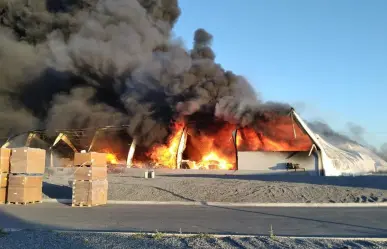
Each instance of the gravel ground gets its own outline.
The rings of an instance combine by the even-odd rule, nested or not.
[[[371,202],[387,202],[387,176],[381,175],[354,177],[320,177],[304,175],[225,175],[203,174],[184,175],[172,174],[156,175],[156,179],[145,179],[132,173],[124,173],[120,174],[109,174],[109,200],[149,201],[202,201],[227,202],[293,203],[348,203]],[[46,177],[43,191],[46,198],[72,198],[72,191],[69,184],[72,174],[53,174]]]
[[[0,236],[0,249],[25,249],[23,248],[35,249],[48,248],[53,249],[66,248],[89,249],[106,248],[110,249],[129,248],[145,248],[150,249],[155,248],[204,248],[243,248],[247,249],[252,248],[259,248],[284,249],[289,248],[300,249],[329,248],[334,249],[377,248],[387,248],[387,242],[376,242],[360,240],[349,241],[314,239],[299,239],[277,238],[260,237],[252,238],[237,238],[233,237],[215,238],[209,236],[179,237],[166,237],[162,236],[158,237],[154,236],[153,237],[138,235],[106,234],[80,233],[69,233],[34,231],[21,231],[19,232],[14,232]]]

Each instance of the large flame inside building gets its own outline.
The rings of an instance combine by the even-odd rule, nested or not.
[[[111,164],[118,164],[118,161],[116,155],[112,153],[107,153],[107,162]]]
[[[202,127],[192,127],[188,126],[187,131],[187,139],[185,149],[183,155],[183,161],[182,168],[199,169],[225,169],[223,170],[235,169],[236,159],[236,149],[232,134],[233,130],[235,130],[235,126],[225,123],[214,122],[212,126],[208,125],[205,129],[199,129]]]
[[[171,134],[168,138],[165,144],[158,144],[154,145],[150,148],[140,148],[135,152],[134,159],[134,167],[140,167],[182,169],[218,169],[229,170],[236,169],[236,151],[309,151],[312,146],[312,141],[294,121],[290,116],[282,116],[275,119],[261,123],[251,127],[239,127],[223,121],[215,121],[203,123],[177,122],[172,125]]]
[[[149,147],[144,147],[135,143],[135,139],[128,137],[123,128],[117,130],[117,127],[96,131],[89,144],[78,144],[74,147],[88,148],[88,151],[92,151],[106,153],[108,165],[127,165],[128,167],[143,168],[195,169],[208,169],[237,170],[237,152],[250,151],[283,152],[291,152],[310,151],[313,144],[310,138],[300,127],[291,116],[276,116],[267,120],[257,122],[253,125],[241,127],[222,120],[202,116],[198,118],[194,116],[192,120],[183,120],[171,123],[170,134],[163,144],[155,144]],[[70,140],[66,140],[68,145]]]
[[[181,138],[184,130],[184,123],[177,122],[172,125],[171,130],[171,134],[168,138],[166,144],[159,144],[155,145],[148,149],[146,148],[140,148],[136,154],[135,160],[134,162],[135,166],[144,167],[150,164],[153,167],[162,167],[173,168],[171,169],[177,168],[177,156]],[[142,153],[137,153],[141,151]]]
[[[308,135],[295,123],[292,117],[287,116],[283,117],[277,117],[274,119],[263,124],[258,124],[257,127],[246,127],[238,129],[236,145],[239,151],[309,151],[312,145],[312,142]]]

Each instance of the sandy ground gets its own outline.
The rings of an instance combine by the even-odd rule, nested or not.
[[[127,248],[163,248],[167,249],[180,248],[225,248],[229,249],[234,248],[242,248],[249,249],[258,248],[285,249],[289,248],[300,249],[330,248],[334,249],[377,248],[387,248],[387,242],[357,241],[326,240],[320,239],[299,239],[277,238],[260,237],[252,238],[237,238],[233,237],[215,238],[207,235],[188,237],[184,238],[180,237],[166,237],[161,234],[158,236],[107,234],[77,233],[67,233],[35,231],[22,231],[20,232],[13,232],[9,234],[4,234],[0,236],[0,249],[20,249],[27,248],[32,249],[39,248],[48,248],[52,249],[67,248],[91,249],[104,248],[114,249]]]
[[[387,176],[381,175],[354,177],[320,177],[304,175],[235,175],[213,174],[170,174],[156,175],[156,179],[144,179],[141,174],[131,172],[118,174],[109,174],[109,200],[149,201],[203,201],[226,202],[293,203],[314,203],[387,202]],[[69,184],[72,174],[56,173],[46,177],[43,191],[46,198],[72,198],[72,191]]]

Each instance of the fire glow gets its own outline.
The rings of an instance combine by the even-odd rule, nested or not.
[[[232,170],[236,170],[236,155],[237,151],[306,151],[310,150],[312,143],[309,137],[288,117],[282,117],[275,120],[269,121],[256,127],[248,127],[240,128],[227,122],[204,125],[202,129],[183,122],[176,122],[172,124],[170,131],[170,135],[164,144],[157,144],[147,149],[134,152],[143,156],[132,161],[135,167],[146,168],[195,169],[209,169]],[[116,156],[112,153],[107,153],[107,159],[112,164],[116,164],[118,160]],[[236,134],[236,141],[233,135]]]
[[[107,149],[103,149],[102,152],[106,154],[106,159],[108,164],[118,164],[118,160],[116,155],[114,153]]]
[[[289,117],[277,117],[275,120],[269,121],[259,128],[254,129],[251,127],[238,128],[236,145],[239,151],[309,151],[312,145],[312,142],[308,135],[303,132],[298,125],[294,124],[293,120]]]
[[[214,165],[216,168],[217,169],[225,170],[229,170],[233,168],[233,164],[228,162],[227,158],[223,158],[220,156],[215,152],[210,152],[209,154],[205,155],[201,161],[192,168],[194,169],[198,169],[202,168],[206,169],[210,169],[210,165]]]
[[[108,163],[113,164],[117,164],[118,162],[117,157],[112,153],[107,153],[106,157],[108,162]]]
[[[158,166],[164,166],[170,168],[177,168],[177,160],[176,160],[181,137],[183,133],[184,128],[184,124],[178,122],[173,125],[172,134],[168,140],[167,144],[153,146],[149,152],[147,152],[147,156]]]

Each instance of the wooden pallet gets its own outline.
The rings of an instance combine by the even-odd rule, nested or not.
[[[83,167],[92,167],[92,165],[90,164],[86,164],[82,165],[74,165],[72,166],[76,168]]]
[[[101,179],[87,180],[72,180],[73,184],[75,182],[98,182],[107,180],[107,178],[102,179],[101,177]]]
[[[75,207],[94,207],[99,206],[104,204],[94,204],[94,205],[83,203],[72,203],[72,205],[70,206]]]
[[[14,205],[26,205],[33,204],[42,203],[42,201],[35,201],[31,202],[8,202],[5,204],[9,205],[13,204]]]
[[[26,173],[9,173],[9,175],[16,176],[33,176],[35,177],[44,176],[44,174],[36,173],[38,174]]]

